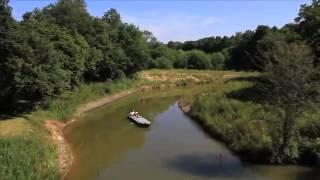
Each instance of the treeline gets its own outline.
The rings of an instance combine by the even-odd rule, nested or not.
[[[115,9],[111,9],[105,13],[103,17],[93,17],[87,12],[84,0],[60,0],[42,9],[34,9],[33,11],[25,13],[21,21],[16,21],[12,16],[8,0],[0,0],[0,89],[0,103],[1,109],[9,109],[17,104],[17,102],[42,102],[63,92],[72,89],[85,82],[100,81],[105,81],[131,75],[137,71],[155,66],[151,56],[148,41],[144,32],[140,30],[136,26],[122,22],[119,14]]]
[[[289,42],[298,41],[304,41],[304,40],[295,28],[299,24],[289,24],[280,29],[276,27],[270,27],[262,25],[258,26],[255,31],[248,30],[244,32],[240,32],[230,37],[218,37],[220,36],[206,38],[195,41],[187,41],[183,43],[177,42],[170,42],[166,45],[170,48],[173,48],[179,50],[200,50],[208,54],[208,56],[217,55],[221,56],[223,67],[221,67],[225,69],[242,70],[261,70],[259,59],[261,53],[269,51],[273,44],[279,41],[285,41]],[[212,62],[215,62],[217,58],[213,58]]]
[[[43,102],[67,90],[71,90],[80,84],[88,82],[105,81],[130,76],[140,70],[154,68],[165,68],[209,69],[262,70],[260,59],[261,54],[270,50],[275,42],[279,41],[292,42],[302,42],[311,45],[318,60],[320,55],[319,45],[320,37],[318,30],[320,23],[318,13],[320,9],[319,1],[315,1],[310,5],[303,5],[295,24],[289,24],[280,29],[274,27],[260,26],[254,31],[246,31],[230,37],[212,37],[201,39],[197,41],[171,42],[164,44],[158,41],[150,32],[140,30],[137,26],[122,22],[120,15],[115,9],[110,9],[101,17],[93,17],[87,12],[85,0],[60,0],[42,9],[35,9],[24,14],[22,21],[17,21],[12,17],[11,9],[8,4],[10,0],[0,0],[0,90],[0,109],[15,107],[17,102]]]
[[[115,9],[110,9],[101,17],[94,17],[89,14],[84,0],[60,0],[41,9],[37,8],[30,12],[25,13],[22,20],[18,21],[13,18],[11,13],[12,9],[9,5],[9,0],[0,0],[0,75],[0,109],[7,111],[12,108],[17,110],[17,104],[27,103],[29,108],[32,103],[42,103],[63,92],[74,88],[85,82],[107,81],[118,78],[127,77],[142,69],[159,68],[222,69],[224,65],[224,56],[219,53],[209,56],[201,50],[182,51],[169,48],[154,37],[151,32],[141,30],[134,25],[122,22],[120,15]]]
[[[295,23],[287,24],[281,28],[274,27],[270,27],[262,25],[258,26],[255,31],[248,30],[246,31],[237,33],[231,37],[223,36],[211,37],[200,39],[196,41],[176,42],[170,41],[167,45],[170,49],[190,51],[191,50],[200,50],[206,53],[208,57],[212,57],[212,62],[216,62],[217,56],[219,56],[218,61],[223,61],[223,68],[237,70],[259,70],[263,69],[261,62],[262,53],[269,52],[275,43],[283,41],[287,43],[301,42],[311,46],[316,57],[314,62],[319,65],[320,59],[320,35],[319,31],[320,25],[319,15],[320,9],[320,0],[313,0],[312,4],[308,5],[302,5],[298,16],[295,20]]]

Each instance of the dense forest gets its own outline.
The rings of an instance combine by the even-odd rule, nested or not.
[[[319,63],[320,50],[319,46],[320,36],[318,30],[320,22],[318,18],[318,13],[320,9],[319,1],[315,1],[310,5],[303,5],[294,23],[288,24],[281,28],[264,26],[258,26],[255,31],[248,30],[244,32],[240,32],[230,37],[209,37],[194,41],[161,43],[148,31],[142,31],[135,25],[122,22],[120,14],[114,9],[107,10],[103,17],[93,17],[87,12],[85,0],[61,0],[42,9],[35,9],[24,14],[21,21],[15,20],[12,16],[8,0],[0,0],[0,19],[1,23],[0,36],[0,85],[1,89],[0,100],[1,108],[10,108],[9,104],[13,105],[18,102],[42,102],[73,88],[80,84],[95,81],[106,81],[131,75],[140,70],[154,68],[218,69],[251,70],[262,70],[261,54],[270,50],[275,42],[282,41],[287,43],[296,42],[301,42],[311,46],[315,55],[315,63]]]

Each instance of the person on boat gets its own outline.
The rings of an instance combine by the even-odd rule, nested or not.
[[[139,117],[138,112],[134,112],[134,109],[131,113],[130,111],[130,115],[135,117]]]

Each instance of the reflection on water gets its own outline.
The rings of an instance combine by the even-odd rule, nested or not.
[[[244,164],[220,143],[207,137],[196,124],[182,113],[178,107],[176,100],[177,95],[191,92],[196,93],[203,89],[198,88],[198,91],[175,90],[170,92],[148,93],[139,93],[100,108],[88,113],[78,121],[68,127],[65,131],[68,141],[71,142],[73,150],[75,154],[75,162],[70,172],[67,177],[68,180],[89,180],[94,179],[129,180],[176,180],[239,179],[301,179],[309,177],[317,177],[318,173],[313,171],[309,168],[305,168],[294,166],[283,167],[265,166],[249,166]],[[138,128],[129,121],[126,116],[133,109],[138,111],[153,123],[150,128]]]

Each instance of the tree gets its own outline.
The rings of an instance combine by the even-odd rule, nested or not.
[[[54,4],[51,4],[43,9],[41,14],[36,10],[37,11],[32,14],[36,14],[35,19],[43,21],[46,21],[65,27],[72,32],[77,32],[83,35],[89,32],[91,28],[91,17],[87,11],[86,9],[86,5],[84,0],[58,0],[58,2]]]
[[[155,67],[161,69],[170,69],[174,66],[173,65],[172,61],[168,59],[165,57],[159,57],[155,59]]]
[[[190,51],[187,56],[187,65],[188,69],[210,69],[211,66],[210,59],[205,53],[199,50],[192,50],[194,51]]]
[[[179,50],[175,51],[175,53],[176,57],[173,63],[174,68],[178,68],[183,69],[187,68],[187,56],[185,51],[181,50]]]
[[[211,54],[211,64],[213,69],[218,70],[222,70],[224,67],[225,62],[225,58],[223,54],[219,52],[217,53],[215,53]]]
[[[144,33],[141,31],[135,26],[131,24],[130,25],[126,24],[123,24],[119,26],[117,43],[119,43],[120,47],[122,48],[124,53],[126,54],[128,58],[126,62],[122,62],[125,63],[121,65],[123,71],[126,75],[130,75],[140,70],[146,69],[149,65],[151,61],[150,53],[149,52],[148,45],[147,41],[144,36]]]
[[[285,162],[286,163],[293,162],[299,157],[297,142],[298,135],[296,129],[297,122],[302,113],[309,107],[320,102],[320,82],[313,80],[316,78],[316,74],[319,69],[314,65],[311,51],[308,46],[301,42],[288,43],[284,41],[277,41],[269,52],[268,50],[262,54],[262,59],[265,64],[264,67],[265,77],[264,83],[260,84],[266,95],[270,105],[274,106],[273,110],[278,110],[280,115],[279,122],[281,126],[279,128],[278,136],[273,139],[274,143],[280,138],[279,144],[275,148],[275,153],[274,157],[276,162],[281,163]],[[277,128],[272,129],[276,130]]]
[[[121,18],[120,14],[116,11],[116,9],[111,8],[111,9],[107,11],[104,15],[102,19],[104,20],[109,24],[115,27],[121,24],[122,22],[121,23]]]
[[[83,37],[76,35],[76,39],[65,31],[66,30],[55,25],[44,22],[30,21],[25,21],[18,28],[12,31],[12,34],[14,41],[12,46],[15,53],[10,55],[4,67],[7,71],[5,72],[11,77],[10,81],[10,85],[12,96],[10,101],[14,102],[21,99],[28,100],[34,102],[43,100],[57,95],[80,84],[82,81],[84,69],[84,62],[86,58],[88,50],[88,46],[84,40]]]
[[[146,40],[148,44],[148,47],[151,48],[157,47],[160,43],[161,44],[152,33],[153,32],[148,31],[144,30],[146,31],[143,31],[143,36]]]
[[[299,14],[299,16],[295,19],[298,24],[297,31],[310,43],[313,48],[315,53],[316,53],[316,61],[319,65],[320,63],[320,31],[319,33],[320,25],[320,1],[318,0],[313,0],[311,4],[309,5],[302,5]]]
[[[10,35],[10,31],[11,32],[14,27],[15,29],[16,24],[11,14],[11,8],[9,5],[9,1],[7,0],[0,0],[0,70],[0,103],[0,108],[6,107],[8,105],[10,97],[12,94],[11,84],[12,76],[10,76],[9,72],[8,74],[9,70],[6,66],[6,64],[8,60],[8,58],[11,54],[15,53],[17,53],[12,51],[12,40],[13,40]],[[1,106],[4,105],[3,107]]]
[[[11,14],[12,9],[11,8],[9,5],[9,0],[0,0],[0,25],[1,23],[0,30],[0,35],[2,35],[3,36],[13,23],[14,21]]]
[[[230,48],[230,57],[226,63],[226,67],[229,69],[242,70],[247,70],[252,69],[253,65],[251,61],[250,55],[249,57],[248,54],[248,50],[249,44],[252,39],[253,35],[254,37],[254,32],[252,31],[247,31],[243,33],[237,33],[236,38],[239,39],[239,43],[234,46]]]
[[[183,43],[179,42],[175,42],[171,41],[168,42],[167,47],[171,48],[172,49],[180,49],[188,51],[191,50],[201,50],[207,53],[219,52],[226,48],[228,48],[235,44],[237,41],[234,36],[229,37],[225,36],[224,37],[216,36],[217,37],[212,36],[212,37],[203,38],[195,41],[187,41]]]
[[[261,70],[260,66],[257,66],[258,63],[256,57],[256,56],[260,55],[256,53],[258,53],[258,46],[257,46],[262,39],[266,36],[271,33],[274,33],[280,31],[275,27],[271,28],[267,26],[261,25],[259,25],[255,31],[256,32],[248,31],[244,33],[237,34],[238,37],[233,38],[236,39],[240,39],[239,42],[234,47],[230,48],[230,57],[226,63],[226,67],[230,69],[241,70]]]
[[[169,41],[167,45],[168,48],[175,49],[176,50],[181,49],[182,43],[181,42],[177,42]]]

